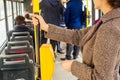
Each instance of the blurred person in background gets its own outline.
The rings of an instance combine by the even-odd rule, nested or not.
[[[82,13],[82,1],[80,0],[68,0],[67,2],[67,6],[65,10],[65,15],[64,13],[65,17],[65,23],[67,27],[67,29],[78,29],[82,28],[82,19],[81,21]],[[74,59],[76,59],[78,56],[80,48],[79,46],[74,45],[67,43],[66,52],[66,57],[65,58],[61,58],[61,60],[63,60],[68,59],[68,60],[72,59],[71,54],[72,52],[73,58]]]
[[[46,22],[46,23],[50,23],[55,25],[60,26],[62,17],[63,17],[63,12],[64,8],[60,1],[58,0],[42,0],[40,3],[41,14]],[[50,42],[52,45],[54,52],[55,50],[56,45],[57,47],[57,52],[62,54],[63,53],[61,48],[60,47],[60,42],[58,42],[54,40],[50,40]],[[47,42],[47,38],[44,38],[44,31],[41,31],[42,37],[42,43],[46,43]]]
[[[25,18],[23,16],[19,15],[17,17],[16,15],[15,21],[15,25],[13,30],[12,30],[7,33],[8,39],[8,41],[10,41],[10,37],[11,37],[13,32],[29,32],[32,37],[34,38],[34,33],[32,29],[27,27],[26,26]],[[34,41],[34,40],[33,39],[33,41]]]

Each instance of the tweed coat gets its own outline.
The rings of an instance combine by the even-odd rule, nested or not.
[[[72,63],[72,67],[71,70],[72,74],[79,78],[77,79],[80,80],[120,80],[119,72],[120,60],[120,8],[116,8],[118,9],[114,9],[103,16],[101,18],[99,22],[91,27],[89,27],[84,29],[76,30],[72,30],[64,29],[54,26],[56,25],[49,24],[49,28],[47,34],[46,32],[46,37],[56,40],[58,40],[73,44],[78,45],[80,46],[83,54],[83,63],[82,63],[75,61]]]

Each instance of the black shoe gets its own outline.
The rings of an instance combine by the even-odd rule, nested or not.
[[[62,61],[67,59],[65,58],[60,58],[61,61],[62,59]]]
[[[77,59],[77,57],[73,57],[73,59]]]
[[[65,53],[61,51],[63,50],[57,50],[58,53],[63,54]]]
[[[62,60],[71,60],[71,58],[59,58]]]

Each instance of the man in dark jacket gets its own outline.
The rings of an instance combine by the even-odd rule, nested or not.
[[[40,3],[41,14],[46,22],[49,23],[59,26],[60,26],[61,20],[60,21],[61,17],[62,15],[63,17],[63,12],[64,8],[60,2],[59,0],[42,0]],[[51,40],[50,39],[50,43],[51,43],[54,50],[55,52],[55,46],[57,45],[57,41]],[[44,36],[44,31],[41,32],[42,36],[42,43],[46,43],[47,41],[46,37],[45,39]],[[62,53],[60,47],[61,46],[56,46],[58,47],[57,51],[60,53]]]
[[[80,0],[70,0],[67,2],[67,6],[65,12],[65,23],[68,29],[78,29],[82,28],[82,23],[81,19],[82,15],[82,1]],[[66,53],[66,59],[71,59],[71,53],[73,49],[73,59],[76,59],[79,53],[79,48],[80,47],[76,46],[70,44],[67,44]]]
[[[15,25],[14,29],[10,31],[7,33],[8,39],[9,42],[11,35],[12,37],[12,32],[29,32],[32,37],[34,38],[34,34],[33,30],[25,26],[25,18],[22,16],[18,15],[15,19]],[[34,40],[33,39],[33,41],[34,41]]]

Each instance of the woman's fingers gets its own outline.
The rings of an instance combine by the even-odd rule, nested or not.
[[[40,29],[46,31],[47,33],[48,29],[48,25],[44,20],[42,16],[40,15],[33,14],[32,16],[33,24],[36,25],[39,23],[40,23]]]
[[[36,25],[38,25],[38,19],[37,21],[34,17],[33,22],[33,24]]]
[[[32,20],[34,25],[38,25],[39,21],[38,23],[38,19],[36,19],[35,15],[32,15]]]
[[[39,17],[39,15],[33,14],[32,13],[32,17],[40,18]]]

